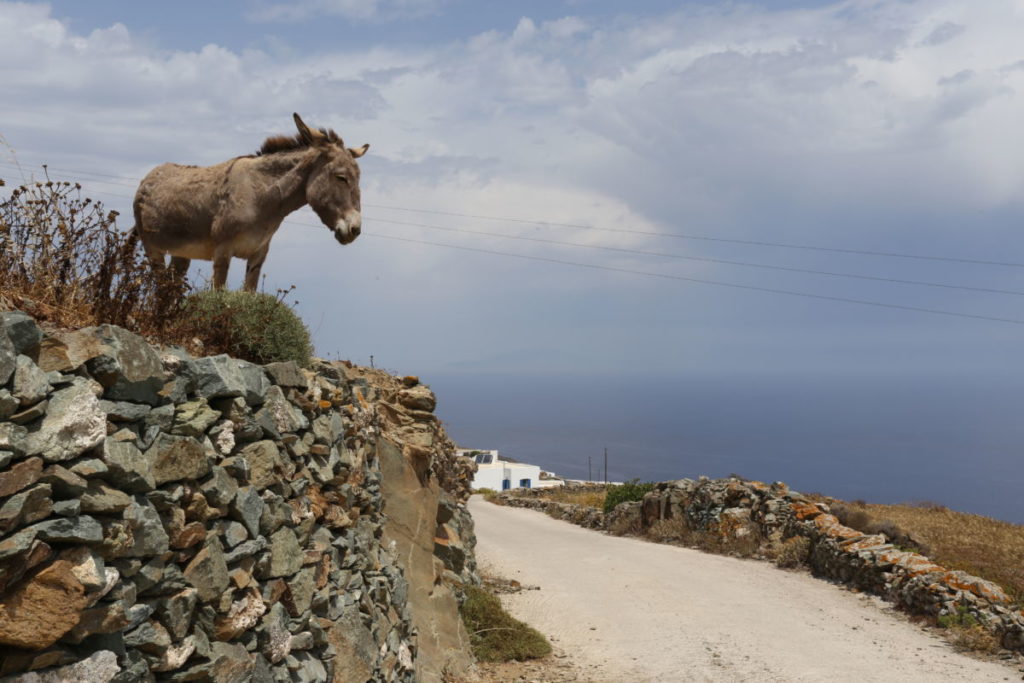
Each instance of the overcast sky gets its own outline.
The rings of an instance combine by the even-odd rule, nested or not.
[[[686,373],[703,372],[1006,372],[1019,375],[1023,325],[983,318],[1024,319],[1024,267],[891,257],[745,244],[753,242],[1024,264],[1024,3],[1019,0],[708,3],[684,2],[405,0],[245,0],[160,3],[60,0],[49,3],[0,3],[0,177],[15,181],[49,163],[55,177],[82,181],[90,195],[123,212],[122,227],[130,227],[130,198],[140,177],[160,162],[210,164],[254,151],[266,135],[292,132],[291,112],[338,131],[349,145],[372,144],[362,165],[363,237],[343,248],[307,209],[293,216],[275,237],[265,269],[267,291],[292,285],[320,354],[422,375],[461,372]],[[722,261],[1019,292],[997,293],[792,272]],[[235,262],[230,281],[237,287],[244,265]],[[906,309],[929,309],[982,317],[949,316]],[[850,298],[898,308],[837,301]]]

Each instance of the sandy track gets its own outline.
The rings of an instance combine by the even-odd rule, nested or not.
[[[558,521],[536,511],[495,506],[474,495],[470,503],[478,537],[477,556],[484,570],[542,588],[502,597],[511,613],[554,638],[595,681],[777,681],[781,682],[858,681],[1016,681],[1022,676],[1012,667],[958,655],[940,639],[894,616],[876,599],[856,595],[805,574],[781,571],[766,563],[718,556],[683,548],[609,536]]]

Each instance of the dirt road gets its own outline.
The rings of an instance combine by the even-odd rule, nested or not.
[[[891,613],[880,601],[851,593],[805,574],[782,571],[765,562],[735,559],[629,538],[612,537],[555,520],[535,511],[495,506],[474,495],[470,503],[478,537],[477,556],[484,570],[541,588],[505,596],[508,610],[550,637],[577,661],[591,681],[720,681],[724,682],[917,681],[1020,681],[1021,673],[1009,665],[979,661],[954,652],[945,642]]]

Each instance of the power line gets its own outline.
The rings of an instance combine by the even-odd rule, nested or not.
[[[714,285],[738,289],[846,303],[947,316],[993,321],[1024,325],[1024,320],[957,312],[930,308],[880,302],[748,285],[689,277],[577,262],[551,258],[518,254],[487,249],[440,243],[388,235],[371,233],[366,235],[370,237],[495,255],[580,267],[639,275],[672,280]]]
[[[620,228],[610,228],[581,224],[465,213],[377,204],[363,204],[369,208],[374,208],[408,212],[432,214],[542,226],[592,230],[614,233],[640,235],[652,237],[682,239],[734,244],[858,255],[876,256],[931,261],[1007,267],[1024,267],[1024,263],[970,258],[914,254],[910,253],[805,245],[782,242],[749,240],[702,235],[635,230]],[[50,170],[66,173],[139,181],[130,177],[47,166]],[[20,166],[0,162],[1,165],[22,170]]]
[[[571,247],[577,247],[622,253],[748,267],[807,274],[858,279],[890,283],[914,285],[990,293],[1024,296],[1024,292],[1020,291],[959,285],[846,273],[792,267],[694,256],[680,254],[576,243],[550,239],[511,235],[474,230],[431,225],[412,222],[398,221],[373,217],[373,221],[456,233],[469,234]]]

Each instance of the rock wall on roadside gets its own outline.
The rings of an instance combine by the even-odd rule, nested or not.
[[[911,612],[935,617],[966,614],[998,637],[1003,648],[1024,653],[1024,611],[998,585],[963,572],[948,570],[920,554],[898,549],[884,535],[869,535],[842,525],[825,504],[814,502],[780,482],[771,484],[735,479],[712,480],[705,477],[660,483],[639,502],[623,503],[607,514],[592,508],[543,500],[543,491],[509,491],[498,495],[501,504],[538,509],[557,518],[619,534],[644,534],[660,523],[673,522],[688,530],[704,533],[727,542],[742,537],[759,540],[764,555],[770,554],[789,538],[804,537],[811,543],[807,562],[814,572],[881,596]]]
[[[7,681],[409,681],[439,680],[443,672],[461,675],[471,663],[454,595],[460,582],[477,582],[472,524],[465,506],[474,465],[459,457],[434,414],[435,396],[414,377],[400,379],[375,370],[318,361],[308,371],[288,362],[261,366],[224,356],[193,358],[178,350],[159,350],[132,333],[112,325],[46,334],[23,312],[0,313],[0,680]]]

